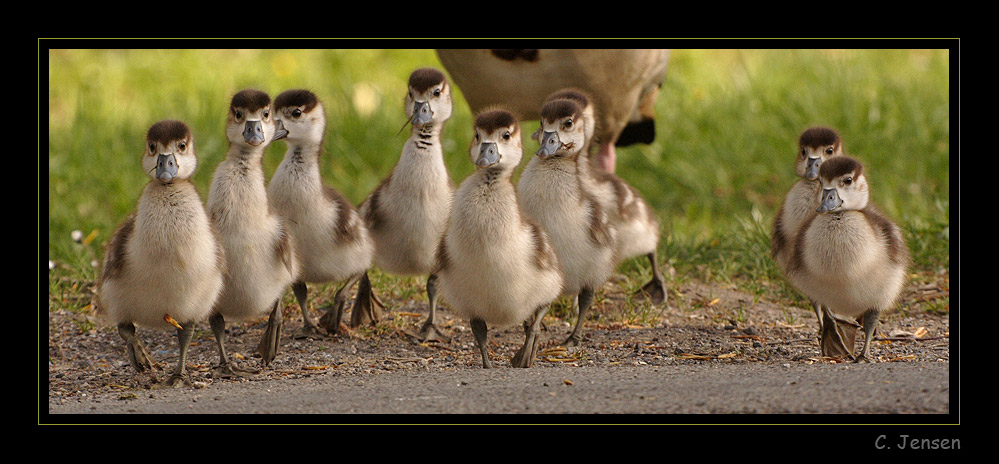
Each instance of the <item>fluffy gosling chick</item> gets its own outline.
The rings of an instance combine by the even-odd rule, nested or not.
[[[262,156],[269,143],[284,136],[286,132],[278,129],[273,117],[270,97],[262,91],[247,89],[236,93],[231,100],[226,123],[226,135],[229,143],[226,158],[215,170],[207,206],[226,252],[228,269],[225,286],[210,321],[218,345],[220,364],[217,373],[223,376],[239,374],[232,368],[224,347],[225,320],[244,319],[270,314],[267,328],[258,348],[265,366],[276,357],[282,322],[280,300],[286,288],[296,281],[299,267],[293,240],[282,218],[269,207],[262,165]]]
[[[906,279],[906,272],[909,262],[909,254],[900,229],[889,219],[869,204],[869,188],[862,164],[855,159],[844,155],[824,161],[818,171],[822,189],[818,194],[817,214],[809,217],[802,224],[795,242],[789,275],[793,283],[809,297],[827,307],[830,314],[854,318],[863,325],[866,338],[857,363],[867,358],[880,312],[890,309],[897,301]],[[823,344],[827,343],[825,337],[834,336],[833,327],[823,331]],[[853,353],[853,346],[845,346],[848,352]],[[824,327],[837,326],[827,322]]]
[[[434,271],[440,293],[459,316],[469,319],[475,340],[480,350],[484,369],[492,367],[487,351],[487,325],[507,326],[524,321],[525,341],[510,363],[515,367],[531,367],[536,356],[541,322],[550,302],[561,293],[562,277],[557,258],[546,233],[520,213],[516,191],[510,178],[522,157],[519,122],[510,112],[493,108],[476,117],[469,155],[477,170],[456,190],[448,225],[437,249],[437,263]]]
[[[142,167],[152,179],[144,189],[137,208],[114,233],[106,251],[102,273],[96,286],[95,306],[98,313],[107,320],[116,324],[120,335],[125,340],[130,364],[140,373],[152,368],[153,361],[136,336],[136,325],[153,328],[177,330],[180,355],[175,373],[163,385],[173,386],[190,385],[185,361],[196,323],[207,319],[222,289],[225,266],[224,253],[196,189],[190,180],[197,163],[192,134],[187,126],[179,121],[168,120],[155,123],[147,132],[145,152],[142,157]]]
[[[796,175],[801,178],[792,186],[774,220],[771,236],[771,247],[772,255],[779,268],[787,275],[791,259],[794,240],[802,223],[815,213],[820,185],[818,178],[820,165],[831,157],[843,155],[843,146],[840,137],[836,131],[822,126],[806,129],[799,137],[796,161]],[[824,318],[821,313],[821,307],[817,302],[811,301],[821,330]]]
[[[563,294],[577,296],[578,317],[574,330],[564,344],[571,347],[580,344],[582,339],[581,328],[586,312],[592,303],[594,291],[604,283],[613,271],[617,262],[617,231],[601,203],[591,189],[589,179],[590,164],[585,155],[585,125],[582,108],[574,100],[556,99],[544,104],[541,110],[541,122],[540,147],[523,172],[517,186],[518,198],[522,211],[540,225],[549,235],[564,274]]]
[[[336,190],[323,183],[319,165],[326,124],[324,107],[315,94],[307,90],[298,89],[283,92],[274,100],[274,117],[288,134],[282,139],[288,146],[284,159],[275,172],[268,186],[268,199],[273,210],[281,213],[294,238],[300,261],[300,274],[292,288],[302,310],[304,325],[300,337],[314,337],[322,335],[308,315],[307,282],[314,283],[346,281],[336,292],[333,306],[321,319],[321,323],[330,333],[338,333],[347,292],[371,265],[374,246],[364,221],[347,199]]]
[[[635,256],[647,256],[652,270],[652,279],[634,294],[648,296],[653,304],[663,303],[666,299],[665,281],[658,266],[657,251],[660,229],[659,220],[654,211],[635,188],[614,174],[601,169],[590,169],[579,177],[600,203],[617,232],[616,253],[619,262]],[[563,98],[575,101],[582,109],[582,119],[584,123],[584,141],[583,156],[590,156],[597,115],[591,98],[584,92],[578,89],[568,88],[553,93],[546,101],[551,101]]]
[[[434,68],[419,68],[410,75],[404,106],[407,118],[412,125],[411,133],[393,170],[359,207],[376,245],[374,264],[386,272],[399,275],[430,274],[426,285],[429,304],[429,315],[419,334],[420,340],[433,340],[446,338],[435,326],[435,312],[437,303],[436,276],[432,271],[435,261],[435,251],[444,230],[450,209],[454,188],[444,163],[440,137],[443,125],[452,113],[450,87],[443,73]],[[356,326],[379,317],[367,293],[360,290],[371,287],[365,272],[352,312],[351,326]]]

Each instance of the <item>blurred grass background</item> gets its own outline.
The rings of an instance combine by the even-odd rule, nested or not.
[[[903,228],[915,259],[912,273],[929,275],[949,272],[949,190],[950,56],[948,50],[672,50],[666,78],[657,103],[656,142],[618,149],[618,175],[639,189],[663,219],[662,260],[676,268],[677,277],[729,282],[759,292],[762,285],[794,301],[802,301],[784,283],[769,256],[769,233],[774,215],[795,178],[793,164],[798,134],[814,124],[833,127],[842,135],[846,151],[865,163],[874,202]],[[62,273],[92,280],[97,274],[90,261],[99,260],[114,230],[134,208],[148,178],[139,165],[146,129],[160,119],[179,119],[191,126],[200,163],[193,180],[205,200],[213,172],[225,153],[224,122],[230,96],[248,86],[276,95],[289,88],[311,88],[325,103],[328,121],[322,169],[325,181],[357,204],[389,173],[409,132],[397,133],[405,121],[402,104],[409,72],[422,65],[443,68],[433,50],[308,50],[50,50],[48,57],[48,256]],[[446,162],[456,185],[474,169],[467,156],[472,117],[459,88],[454,91],[455,112],[442,133]],[[268,149],[263,166],[268,179],[281,160],[286,146],[277,142]],[[637,280],[648,273],[645,260],[631,260],[621,271]],[[74,229],[94,238],[91,247],[81,246],[70,238]],[[526,151],[537,145],[527,137],[539,124],[531,120],[522,131]]]

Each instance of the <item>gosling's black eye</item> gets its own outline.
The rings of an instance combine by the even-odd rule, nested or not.
[[[848,177],[844,179],[844,185],[848,185],[847,186],[852,184],[852,178],[850,177]]]
[[[242,117],[242,112],[236,109],[235,114],[236,119],[241,119]]]
[[[801,149],[801,154],[802,158],[806,157],[807,155],[807,150],[804,148]]]
[[[511,136],[511,133],[508,131],[503,134],[503,139],[505,140],[509,140]]]
[[[263,114],[263,118],[266,119],[269,117],[269,110],[264,110]]]
[[[186,143],[184,142],[180,142],[178,145],[178,147],[180,151],[184,151],[186,148]]]
[[[564,127],[568,129],[572,127],[573,125],[573,121],[570,119],[569,119],[564,123]]]
[[[302,113],[301,109],[296,108],[296,109],[292,111],[292,116],[298,118],[296,117],[300,117]]]
[[[832,147],[828,147],[826,150],[826,154],[830,155],[834,154],[832,153],[834,152]]]
[[[149,150],[150,152],[154,152],[155,150],[155,144],[151,143],[149,145]]]

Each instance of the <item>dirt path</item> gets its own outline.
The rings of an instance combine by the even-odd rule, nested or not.
[[[689,282],[671,293],[671,307],[654,309],[648,325],[600,321],[621,319],[624,296],[609,283],[586,325],[583,349],[568,352],[557,345],[572,329],[567,321],[548,317],[543,349],[533,369],[513,369],[508,362],[523,341],[523,329],[490,330],[491,355],[497,369],[483,370],[466,321],[456,320],[446,307],[440,312],[450,342],[417,344],[410,336],[426,316],[425,301],[388,302],[394,309],[378,327],[358,330],[339,339],[297,340],[291,336],[302,324],[298,306],[285,305],[286,320],[278,359],[253,380],[212,379],[210,369],[217,361],[214,339],[207,327],[199,327],[187,359],[196,387],[170,391],[149,389],[155,382],[148,374],[136,374],[127,362],[122,341],[115,330],[92,327],[91,315],[59,310],[49,311],[48,412],[52,414],[195,412],[220,413],[649,413],[691,412],[864,413],[948,413],[950,406],[950,361],[949,312],[918,309],[929,297],[950,299],[946,284],[908,288],[903,310],[885,316],[871,353],[878,363],[859,366],[820,357],[815,335],[817,326],[810,310],[783,306],[728,287]],[[266,321],[230,326],[228,347],[244,367],[260,367],[254,352]],[[139,330],[147,351],[168,371],[177,360],[176,342],[173,333]],[[843,401],[817,401],[812,393],[819,387]],[[330,398],[362,398],[347,404]],[[154,374],[161,380],[169,374],[162,369]]]

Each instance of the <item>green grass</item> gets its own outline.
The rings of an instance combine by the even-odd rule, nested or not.
[[[914,258],[914,274],[949,269],[949,179],[950,56],[948,50],[673,50],[657,108],[657,138],[653,144],[618,149],[618,174],[642,192],[663,219],[662,260],[676,268],[678,280],[692,278],[733,283],[763,293],[762,282],[777,281],[778,294],[797,299],[769,258],[769,227],[786,191],[795,180],[792,162],[799,132],[812,125],[827,125],[840,131],[847,152],[865,162],[874,202],[903,228]],[[402,101],[409,72],[419,66],[441,66],[433,50],[52,50],[48,57],[48,257],[59,264],[57,276],[93,280],[92,251],[100,257],[115,227],[132,211],[148,178],[139,165],[145,131],[157,120],[172,118],[185,121],[193,130],[199,163],[194,181],[204,199],[215,167],[222,161],[226,147],[223,124],[230,96],[242,88],[255,87],[275,95],[286,89],[304,87],[315,91],[325,103],[328,121],[322,170],[326,181],[358,204],[393,167],[407,133],[397,134],[404,121]],[[472,117],[460,91],[455,91],[455,110],[443,133],[446,163],[457,184],[474,169],[466,155]],[[270,147],[263,163],[268,178],[282,159],[284,144]],[[636,285],[647,278],[647,263],[641,261],[621,267]],[[422,297],[422,279],[398,283],[400,296]],[[90,249],[70,240],[72,230],[98,234]],[[525,122],[524,148],[537,145],[527,137],[538,123]],[[379,275],[374,285],[384,288],[397,278]],[[50,293],[63,291],[57,278],[50,276]]]

